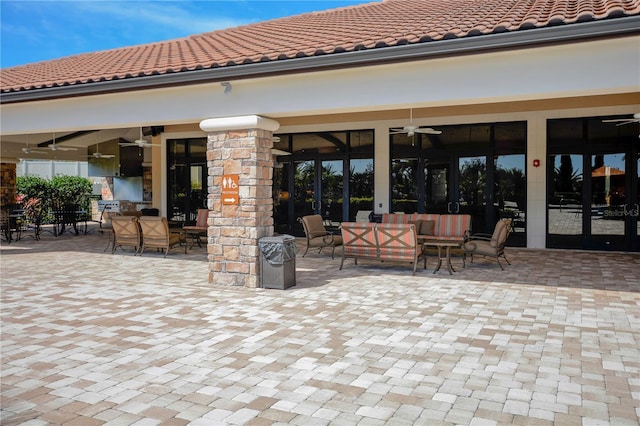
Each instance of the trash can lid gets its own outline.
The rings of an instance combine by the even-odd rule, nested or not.
[[[284,242],[293,241],[295,240],[295,237],[287,234],[283,234],[283,235],[272,236],[268,237],[263,237],[259,239],[259,243],[280,243]]]
[[[287,261],[294,259],[297,251],[297,247],[295,243],[295,237],[288,235],[279,235],[281,236],[265,237],[261,238],[258,243],[259,248],[264,258],[271,264],[282,264]]]

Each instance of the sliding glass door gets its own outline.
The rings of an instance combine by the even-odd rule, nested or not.
[[[341,223],[346,220],[354,220],[358,210],[373,210],[373,130],[351,131],[280,135],[276,148],[292,153],[291,155],[278,157],[274,177],[274,224],[276,232],[303,235],[302,225],[296,221],[298,217],[314,214],[321,215],[327,228],[337,233]]]
[[[551,248],[573,248],[626,251],[640,251],[638,220],[640,209],[638,198],[639,184],[639,169],[638,124],[634,123],[624,126],[617,126],[606,121],[609,117],[551,120],[548,125],[549,168],[548,173],[547,246]]]
[[[455,213],[472,215],[472,232],[492,232],[496,222],[502,218],[512,218],[515,227],[509,245],[526,246],[526,177],[525,173],[526,123],[521,122],[508,123],[479,124],[448,126],[436,126],[442,134],[391,135],[391,184],[390,203],[392,212],[417,213]]]
[[[207,192],[206,143],[206,138],[167,140],[167,209],[169,221],[178,223],[186,223],[195,222],[198,208],[206,208]]]

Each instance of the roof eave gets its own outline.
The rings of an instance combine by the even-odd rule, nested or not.
[[[142,90],[183,85],[189,85],[273,75],[316,71],[330,69],[396,62],[420,60],[437,57],[476,53],[482,51],[510,49],[553,43],[563,43],[636,34],[640,33],[640,16],[620,18],[486,35],[364,50],[300,58],[180,72],[116,80],[3,93],[0,97],[0,104],[48,100],[59,98],[94,95],[126,91]]]

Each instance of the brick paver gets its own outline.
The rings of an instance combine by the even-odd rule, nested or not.
[[[453,259],[457,274],[430,273],[436,261],[430,257],[427,270],[412,276],[410,267],[348,261],[339,272],[339,255],[311,253],[297,260],[297,285],[287,290],[248,289],[208,285],[205,249],[194,248],[187,256],[175,250],[166,259],[154,251],[141,257],[121,252],[103,253],[107,237],[100,235],[45,237],[39,242],[28,239],[0,246],[2,274],[1,424],[15,424],[195,424],[293,425],[569,424],[638,425],[640,409],[640,254],[506,249],[512,263],[503,273],[496,264],[479,259],[463,269],[459,258]]]

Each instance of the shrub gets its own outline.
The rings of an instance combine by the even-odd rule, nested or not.
[[[60,206],[75,206],[83,210],[88,210],[89,204],[89,197],[92,192],[92,185],[89,179],[77,176],[62,176],[54,176],[50,181],[50,194],[55,203]]]
[[[34,199],[44,200],[49,198],[50,190],[49,180],[36,176],[19,176],[16,183],[17,189],[17,193],[23,197],[29,199],[33,198]]]

